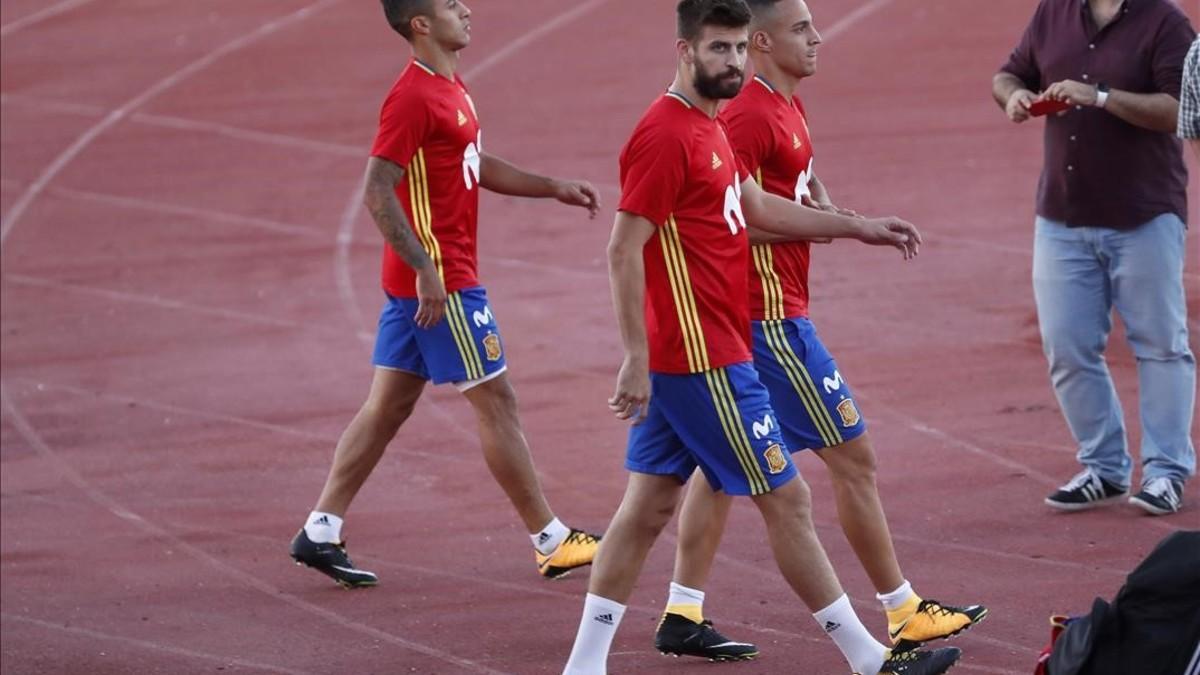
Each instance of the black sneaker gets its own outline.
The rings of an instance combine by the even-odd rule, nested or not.
[[[735,661],[750,660],[758,656],[759,652],[755,645],[730,640],[715,629],[711,621],[706,620],[698,624],[679,614],[665,613],[655,635],[655,648],[660,652],[678,657],[682,655],[706,658],[712,661]]]
[[[1168,515],[1179,511],[1182,505],[1182,498],[1183,486],[1182,482],[1174,481],[1164,477],[1159,477],[1148,480],[1137,494],[1130,497],[1129,502],[1154,515]]]
[[[1045,504],[1054,508],[1066,511],[1076,511],[1094,508],[1118,500],[1128,494],[1128,489],[1109,482],[1101,478],[1089,469],[1085,469],[1045,499]]]
[[[954,647],[950,647],[929,651],[920,650],[898,651],[892,651],[880,670],[878,675],[939,675],[948,671],[957,662],[961,655],[961,650]]]
[[[335,543],[312,543],[303,527],[291,542],[290,554],[297,564],[309,567],[327,575],[344,588],[375,586],[378,582],[378,577],[374,573],[356,568],[346,553],[345,542]]]

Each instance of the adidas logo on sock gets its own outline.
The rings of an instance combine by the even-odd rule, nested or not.
[[[543,544],[547,542],[551,538],[551,534],[547,532],[541,532],[538,537],[538,543]]]
[[[321,517],[315,520],[312,524],[317,525],[324,525],[326,526],[331,525],[327,515],[322,515]]]
[[[606,614],[595,615],[594,620],[606,625],[611,626],[614,624],[613,617],[611,613],[604,613]]]
[[[827,621],[824,625],[824,629],[827,633],[831,633],[841,627],[839,623],[832,621]]]

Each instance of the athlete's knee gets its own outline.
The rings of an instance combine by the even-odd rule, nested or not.
[[[820,451],[819,456],[825,463],[835,483],[843,487],[873,487],[876,481],[877,467],[876,456],[866,435],[865,434],[843,444]]]
[[[808,485],[801,477],[797,477],[767,493],[751,497],[767,521],[798,518],[804,521],[811,520],[812,504],[811,491]]]
[[[500,376],[476,386],[465,393],[480,417],[491,420],[506,419],[516,419],[518,402],[515,391],[506,377]]]

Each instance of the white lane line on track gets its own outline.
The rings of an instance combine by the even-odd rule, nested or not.
[[[49,6],[8,23],[0,27],[0,37],[6,37],[18,31],[45,21],[74,9],[90,3],[95,0],[66,0],[57,4]]]
[[[245,659],[198,651],[156,641],[152,641],[111,634],[75,626],[71,626],[5,612],[0,615],[0,619],[6,622],[26,624],[53,631],[131,647],[229,666],[290,675],[316,675],[310,671],[292,669]]]
[[[157,96],[204,69],[229,54],[242,49],[286,27],[304,20],[314,14],[335,4],[341,0],[319,0],[294,12],[263,24],[254,30],[220,46],[156,82],[145,90],[108,114],[76,139],[68,148],[58,155],[16,201],[0,223],[0,245],[4,242],[30,206],[58,175],[86,149],[98,137]]]
[[[285,319],[269,317],[259,314],[199,305],[154,295],[147,295],[99,288],[92,285],[81,285],[66,283],[48,279],[18,274],[6,274],[1,278],[8,283],[80,294],[128,303],[142,304],[170,310],[178,310],[260,325],[289,328],[303,328],[307,330],[323,330],[319,327]]]
[[[847,15],[833,24],[827,29],[821,31],[824,41],[828,41],[834,39],[858,23],[890,4],[894,0],[872,0],[856,8]]]
[[[219,123],[166,115],[137,112],[129,116],[126,120],[139,125],[209,133],[233,139],[262,143],[345,157],[361,158],[363,154],[362,146],[329,142],[289,135],[243,128]],[[99,106],[41,99],[18,94],[0,94],[0,104],[29,108],[40,111],[69,114],[91,117],[103,117],[113,110]]]
[[[317,227],[235,214],[214,210],[159,202],[138,198],[91,192],[66,188],[53,187],[45,190],[45,194],[72,199],[170,215],[189,217],[287,234],[316,238],[324,238],[324,233]]]
[[[21,412],[9,395],[4,381],[0,378],[0,404],[14,430],[41,456],[49,462],[57,473],[111,513],[141,530],[205,563],[222,575],[298,609],[315,615],[337,625],[394,646],[410,650],[455,665],[473,672],[501,675],[505,674],[473,661],[457,657],[442,650],[389,633],[349,618],[286,592],[212,555],[132,511],[94,486],[79,473],[46,442]]]
[[[26,384],[40,391],[52,391],[93,398],[120,405],[133,405],[152,410],[213,421],[319,442],[323,444],[336,443],[338,435],[319,433],[285,425],[277,424],[228,414],[115,393],[106,393],[63,384],[55,384],[24,378],[6,378],[8,382]],[[440,462],[465,462],[475,465],[479,464],[474,457],[462,457],[453,453],[432,453],[406,448],[399,450],[402,456],[412,455]]]

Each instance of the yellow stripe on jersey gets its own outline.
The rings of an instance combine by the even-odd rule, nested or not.
[[[731,388],[725,367],[704,372],[716,409],[728,442],[739,462],[746,477],[752,495],[764,494],[770,490],[761,467],[758,463],[748,436],[741,421],[741,415]]]
[[[445,316],[455,340],[465,367],[468,380],[474,380],[483,377],[484,371],[478,351],[475,346],[459,291],[448,295]]]
[[[408,173],[410,196],[414,221],[414,228],[424,248],[434,263],[440,278],[444,278],[443,263],[439,243],[433,233],[427,169],[423,149],[419,149],[410,164]]]
[[[670,214],[666,223],[659,229],[659,238],[663,249],[665,262],[674,298],[690,370],[693,373],[709,370],[710,366],[704,335],[691,285],[684,253],[674,216]]]
[[[752,247],[752,252],[755,268],[763,288],[764,320],[781,320],[785,318],[784,294],[781,278],[774,267],[773,250],[771,244],[760,244]]]
[[[783,367],[797,394],[800,398],[826,446],[830,447],[841,444],[843,440],[837,425],[833,420],[803,362],[795,353],[788,341],[782,321],[763,321],[762,326],[768,343],[778,363]]]

